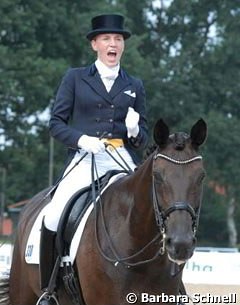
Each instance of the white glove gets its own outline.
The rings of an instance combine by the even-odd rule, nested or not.
[[[79,147],[86,151],[90,153],[96,154],[105,150],[105,146],[103,142],[98,139],[100,138],[84,135],[83,135],[79,138],[78,143],[78,147]]]
[[[129,106],[127,115],[125,119],[125,123],[127,128],[127,134],[128,138],[132,137],[136,137],[138,135],[139,131],[139,126],[138,124],[140,116],[138,112],[136,112],[131,106],[130,108]]]

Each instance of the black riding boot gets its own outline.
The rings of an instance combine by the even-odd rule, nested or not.
[[[40,271],[40,287],[43,292],[47,290],[49,282],[53,269],[55,261],[55,246],[56,232],[50,230],[46,228],[44,224],[44,219],[42,223],[40,242],[40,265],[39,263]],[[52,300],[48,296],[46,292],[46,297],[44,296],[41,298],[40,305],[51,305],[53,304]]]

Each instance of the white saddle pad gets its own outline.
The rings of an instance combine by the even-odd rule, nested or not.
[[[39,264],[40,241],[40,232],[42,224],[42,220],[48,209],[48,205],[46,205],[40,213],[35,221],[35,222],[30,233],[26,247],[25,254],[25,259],[26,263],[33,264]],[[81,238],[83,232],[88,218],[93,209],[93,202],[88,208],[85,213],[81,220],[77,229],[73,237],[70,248],[70,258],[71,263],[73,263],[75,259],[77,251]],[[110,179],[107,185],[102,191],[101,193],[103,193],[109,185],[116,181],[120,178],[126,175],[126,173],[120,173],[110,178]]]

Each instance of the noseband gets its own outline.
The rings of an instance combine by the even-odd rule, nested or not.
[[[165,210],[163,210],[159,202],[156,189],[156,187],[155,178],[153,174],[152,192],[153,194],[153,203],[156,222],[159,229],[162,234],[165,235],[166,231],[166,221],[170,214],[176,211],[181,211],[179,210],[185,211],[190,214],[190,215],[192,219],[192,227],[194,235],[196,234],[198,223],[199,216],[199,212],[197,208],[196,211],[190,204],[183,202],[177,202],[173,203],[170,207]],[[202,156],[199,155],[189,159],[183,160],[177,160],[170,157],[166,155],[159,153],[155,155],[154,155],[153,159],[155,160],[159,158],[162,158],[168,161],[178,165],[185,165],[195,161],[202,160]]]

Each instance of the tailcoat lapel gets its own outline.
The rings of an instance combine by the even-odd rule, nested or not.
[[[92,64],[87,70],[85,75],[82,76],[82,79],[89,84],[89,85],[97,94],[101,95],[104,99],[110,103],[112,102],[111,99],[111,98],[106,90],[106,89],[95,66],[95,64]]]
[[[109,95],[113,98],[117,95],[127,87],[131,84],[129,77],[128,79],[121,68],[119,74],[112,87],[109,93]]]

